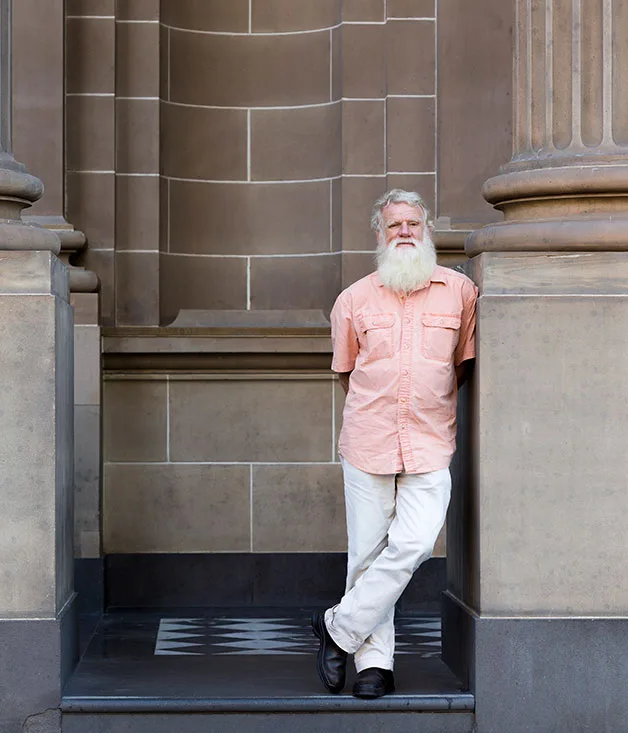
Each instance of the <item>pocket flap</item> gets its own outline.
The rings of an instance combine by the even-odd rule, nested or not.
[[[363,322],[364,330],[393,327],[394,323],[394,314],[378,314],[372,315],[363,316]]]
[[[460,316],[451,314],[423,314],[422,319],[423,326],[459,329],[461,324],[461,320]]]

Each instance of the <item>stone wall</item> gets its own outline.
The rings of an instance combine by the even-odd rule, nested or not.
[[[72,222],[88,235],[89,248],[80,261],[101,277],[103,325],[162,325],[172,322],[180,309],[329,308],[340,289],[372,269],[372,239],[367,214],[374,197],[393,185],[419,190],[438,221],[436,239],[443,253],[462,250],[462,233],[490,219],[491,208],[481,199],[480,184],[510,155],[511,9],[508,3],[483,0],[481,13],[459,2],[352,0],[204,3],[143,0],[67,2],[67,211]]]
[[[342,394],[325,367],[308,368],[307,333],[292,333],[292,345],[306,360],[296,369],[251,368],[238,356],[229,367],[190,366],[181,331],[164,329],[182,311],[246,311],[319,309],[328,312],[339,290],[373,269],[373,239],[367,220],[372,200],[391,185],[415,189],[424,195],[436,221],[435,237],[442,263],[463,261],[462,241],[469,230],[492,217],[478,187],[510,154],[511,8],[497,0],[483,0],[480,14],[460,2],[424,0],[294,0],[211,2],[184,0],[75,0],[67,2],[67,217],[87,234],[88,248],[79,261],[97,272],[102,282],[100,325],[105,327],[103,542],[105,552],[265,551],[336,551],[344,548],[340,468],[333,450],[341,419]],[[147,340],[162,332],[173,358],[165,365],[150,358],[139,368],[123,361],[108,369],[107,348],[122,350],[126,326],[145,330]]]

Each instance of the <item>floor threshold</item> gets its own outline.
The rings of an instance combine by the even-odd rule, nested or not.
[[[350,694],[355,674],[350,663],[345,691],[338,696],[325,692],[316,673],[317,642],[309,627],[310,609],[265,608],[195,609],[156,611],[128,610],[105,613],[65,690],[60,704],[64,714],[296,713],[385,712],[468,713],[474,710],[474,696],[462,686],[441,659],[440,617],[434,614],[404,614],[397,619],[395,674],[397,693],[374,700],[356,699]]]
[[[177,699],[159,698],[136,698],[78,697],[66,696],[62,699],[61,708],[64,713],[188,713],[209,712],[218,713],[241,712],[339,712],[364,711],[464,712],[474,711],[474,697],[469,693],[455,695],[393,695],[373,700],[362,700],[349,695],[329,696],[254,698],[181,698]]]

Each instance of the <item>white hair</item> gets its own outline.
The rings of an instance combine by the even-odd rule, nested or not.
[[[430,214],[423,199],[418,193],[401,189],[395,188],[388,191],[375,201],[370,222],[372,230],[378,234],[382,232],[383,228],[383,209],[390,204],[394,204],[403,203],[422,210],[426,224],[430,225],[429,218]]]

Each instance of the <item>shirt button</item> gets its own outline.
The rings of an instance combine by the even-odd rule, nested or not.
[[[409,372],[407,371],[409,370],[403,370],[403,375],[407,376]]]
[[[405,350],[409,349],[409,344],[407,343],[404,344],[404,348]]]
[[[402,397],[400,401],[403,403],[405,403],[407,401],[405,397]]]
[[[403,430],[405,430],[405,427],[407,426],[403,425],[402,425],[400,429]]]

